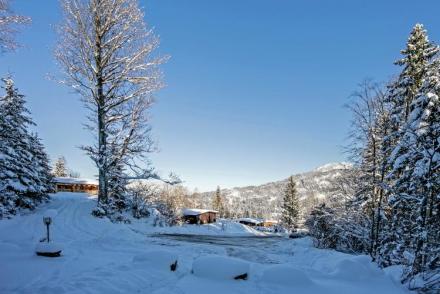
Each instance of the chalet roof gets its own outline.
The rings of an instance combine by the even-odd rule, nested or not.
[[[240,218],[236,220],[239,222],[246,222],[251,223],[258,224],[262,223],[262,221],[257,219],[249,218]]]
[[[203,209],[190,209],[186,208],[188,209],[183,209],[182,213],[183,213],[184,216],[194,216],[201,215],[201,214],[210,212],[214,213],[218,213],[219,212],[215,210]]]
[[[98,185],[98,181],[91,179],[72,178],[70,177],[55,177],[53,180],[54,183],[63,184],[83,184],[94,185]]]

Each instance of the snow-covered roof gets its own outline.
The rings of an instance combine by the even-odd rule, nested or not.
[[[246,222],[250,223],[259,224],[263,221],[257,219],[249,218],[240,218],[236,221],[241,222]]]
[[[53,180],[54,183],[65,184],[81,184],[98,185],[98,181],[91,179],[72,178],[70,177],[55,177]]]
[[[218,211],[205,209],[190,209],[186,208],[188,209],[182,209],[184,210],[182,212],[184,216],[196,216],[205,213],[209,212],[218,213]]]
[[[269,219],[265,219],[264,222],[267,223],[278,223],[278,221],[277,220]]]

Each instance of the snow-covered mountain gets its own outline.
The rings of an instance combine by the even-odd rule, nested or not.
[[[312,171],[293,175],[297,185],[297,189],[302,205],[304,214],[313,206],[320,202],[331,199],[339,199],[346,196],[349,191],[349,180],[353,172],[353,168],[351,164],[347,163],[330,163],[317,168]],[[282,180],[268,183],[256,186],[236,187],[231,189],[222,189],[221,192],[226,201],[232,206],[234,210],[239,210],[245,214],[253,214],[253,216],[268,217],[276,217],[280,210],[283,196],[283,191],[287,183],[288,178]],[[215,191],[203,193],[203,196],[212,198],[215,193]]]

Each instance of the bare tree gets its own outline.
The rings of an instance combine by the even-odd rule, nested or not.
[[[5,53],[3,52],[15,50],[19,46],[15,39],[15,36],[18,31],[18,26],[28,24],[31,20],[29,17],[21,16],[13,13],[10,8],[10,0],[0,0],[0,52]]]
[[[389,152],[387,146],[387,141],[391,128],[391,123],[389,117],[389,110],[386,101],[386,97],[387,93],[378,85],[367,80],[360,84],[359,90],[353,94],[355,100],[348,106],[351,111],[353,116],[350,134],[351,143],[348,148],[354,162],[356,162],[359,168],[358,182],[353,201],[363,208],[370,217],[370,255],[375,259],[378,245],[381,227],[382,217],[384,213],[386,176],[389,167],[388,162]]]
[[[61,0],[65,20],[59,28],[59,41],[54,55],[66,74],[63,82],[80,94],[85,105],[89,112],[87,128],[95,134],[95,144],[83,148],[97,165],[99,176],[99,202],[107,202],[109,174],[114,170],[123,168],[134,173],[134,177],[139,178],[157,177],[145,156],[154,149],[150,134],[148,111],[154,101],[153,94],[163,86],[161,73],[158,67],[167,59],[152,55],[159,45],[159,40],[146,25],[137,0]]]

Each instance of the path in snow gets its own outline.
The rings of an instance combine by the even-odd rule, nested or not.
[[[408,293],[405,289],[371,263],[366,256],[353,256],[327,250],[319,250],[312,247],[309,239],[291,240],[284,238],[258,238],[169,235],[165,236],[150,236],[159,230],[141,222],[132,225],[114,224],[105,219],[98,219],[91,216],[90,212],[96,204],[96,199],[90,198],[84,194],[60,193],[55,195],[50,203],[43,205],[34,212],[8,220],[0,220],[0,293],[167,293],[187,294],[209,290],[212,294],[221,293],[242,293],[263,294],[288,293],[313,294],[317,293],[334,294],[344,293],[369,294],[395,294]],[[198,257],[211,254],[219,256],[233,256],[251,263],[249,281],[231,281],[202,278],[191,274],[192,262]],[[59,258],[47,258],[35,256],[34,247],[45,233],[42,218],[45,209],[55,209],[59,213],[54,219],[52,234],[54,240],[64,245],[63,256]],[[179,266],[177,272],[170,272],[157,269],[153,264],[133,262],[133,258],[150,250],[162,250],[165,248],[179,256]],[[273,269],[278,264],[286,264],[297,272],[274,283],[274,275],[267,274],[268,269]],[[276,273],[275,278],[279,277],[279,271],[271,271]]]
[[[285,242],[292,244],[291,240],[277,236],[208,236],[198,235],[176,234],[155,234],[150,237],[155,239],[171,241],[170,245],[176,242],[182,242],[197,245],[217,246],[225,249],[227,255],[233,257],[243,259],[247,261],[265,264],[275,264],[283,262],[270,257],[271,253],[278,247],[282,246]],[[289,250],[285,255],[289,256],[293,256],[293,251]],[[277,255],[281,254],[280,250],[277,250]]]

